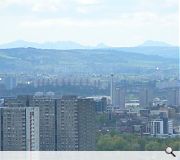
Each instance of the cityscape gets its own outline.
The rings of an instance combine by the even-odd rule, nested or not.
[[[135,136],[134,138],[154,140],[171,140],[178,139],[180,135],[180,81],[177,79],[162,80],[160,75],[155,75],[154,79],[148,80],[140,80],[134,79],[125,80],[115,74],[103,75],[95,75],[90,76],[84,75],[78,75],[74,76],[70,75],[58,76],[47,74],[37,76],[24,74],[1,74],[0,83],[0,94],[1,98],[0,109],[0,133],[1,137],[0,141],[2,151],[11,151],[15,150],[20,151],[77,151],[114,150],[121,149],[121,147],[117,148],[108,148],[106,141],[102,139],[109,135],[128,136]],[[122,148],[122,150],[152,150],[151,146],[141,146],[133,148]],[[179,143],[177,143],[174,149],[179,149]],[[156,150],[164,149],[160,147]],[[120,141],[119,143],[124,143]]]
[[[180,79],[179,0],[71,0],[0,0],[0,89],[0,159],[7,160],[6,155],[15,160],[12,153],[3,151],[42,151],[37,153],[38,159],[65,159],[56,155],[63,153],[58,151],[162,151],[175,157],[176,151],[180,151]],[[106,156],[106,152],[102,152],[103,158],[93,158],[92,153],[81,157],[78,152],[72,152],[80,156],[75,158],[68,152],[69,160],[82,159],[117,159]],[[32,152],[15,152],[15,157],[23,154],[33,160]],[[136,159],[130,152],[131,159]],[[146,157],[153,159],[153,155]],[[54,152],[42,152],[44,151],[56,151]],[[112,154],[112,157],[118,155]],[[157,152],[159,157],[162,156]],[[19,160],[24,158],[16,158]]]

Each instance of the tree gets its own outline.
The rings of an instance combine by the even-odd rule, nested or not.
[[[145,145],[145,150],[152,151],[159,151],[161,147],[159,143],[155,141],[151,141]]]
[[[97,150],[106,151],[111,151],[124,150],[125,147],[126,149],[127,144],[125,140],[121,137],[116,135],[112,136],[109,133],[108,135],[104,135],[100,136],[100,137],[97,143]]]

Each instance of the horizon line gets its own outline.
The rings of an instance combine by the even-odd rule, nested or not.
[[[178,44],[173,44],[168,42],[156,40],[145,40],[140,43],[141,44],[127,45],[110,45],[106,43],[102,42],[101,42],[94,44],[84,44],[80,42],[69,40],[65,40],[49,41],[31,41],[20,39],[16,39],[18,40],[7,41],[9,42],[4,42],[0,43],[0,47],[3,47],[3,45],[10,45],[12,43],[22,42],[29,43],[33,43],[38,45],[42,45],[48,43],[46,44],[51,43],[51,44],[60,43],[73,43],[81,46],[78,46],[81,47],[87,47],[83,49],[89,49],[94,48],[98,47],[96,48],[113,48],[130,47],[180,47],[180,42],[178,46]],[[160,45],[143,45],[147,43],[163,43]],[[37,48],[35,47],[31,47],[31,45],[28,47],[29,46],[21,47],[11,47],[13,48]],[[78,47],[75,47],[74,48],[74,49],[78,49]],[[49,48],[54,48],[52,47],[46,47]],[[6,48],[11,48],[9,47],[8,47]],[[100,46],[102,45],[103,47]],[[39,49],[41,49],[40,47]]]

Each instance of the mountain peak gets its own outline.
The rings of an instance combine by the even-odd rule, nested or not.
[[[101,43],[96,46],[92,46],[82,45],[76,42],[70,41],[64,41],[48,42],[40,43],[24,41],[25,40],[18,40],[16,41],[11,42],[4,44],[0,45],[0,49],[13,48],[28,48],[28,47],[44,49],[61,49],[65,50],[74,49],[94,49],[99,48],[97,49],[102,48],[108,48],[107,44]]]
[[[110,46],[107,46],[107,45],[103,43],[100,43],[96,45],[96,48],[108,48]]]

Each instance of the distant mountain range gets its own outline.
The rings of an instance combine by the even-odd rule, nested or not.
[[[108,46],[103,43],[101,43],[96,46],[88,46],[82,45],[78,43],[71,41],[65,41],[49,42],[39,43],[33,42],[29,42],[22,40],[17,40],[19,41],[15,41],[8,43],[0,45],[0,49],[17,48],[28,48],[28,47],[40,49],[56,49],[61,50],[78,49],[88,49],[105,48],[109,48]]]
[[[39,43],[33,42],[29,42],[22,40],[17,40],[19,41],[8,42],[10,43],[2,44],[0,45],[0,49],[17,48],[29,48],[27,47],[42,49],[57,49],[61,50],[78,49],[90,49],[107,48],[112,48],[112,47],[107,45],[103,43],[100,43],[95,46],[88,46],[82,45],[78,43],[71,41],[65,41],[49,42]],[[164,42],[154,41],[148,40],[150,41],[146,41],[142,44],[136,47],[173,47],[173,46],[169,44]]]
[[[154,72],[156,67],[163,68],[163,71],[169,73],[177,73],[179,61],[179,47],[175,47],[168,44],[162,42],[146,41],[142,45],[135,47],[125,47],[117,48],[108,46],[102,43],[94,47],[90,46],[84,46],[74,42],[56,42],[38,43],[22,41],[16,41],[4,45],[0,45],[0,48],[6,48],[4,49],[0,49],[0,72],[51,72],[68,72],[103,73],[118,73],[145,74]]]

